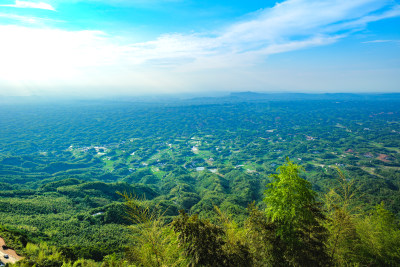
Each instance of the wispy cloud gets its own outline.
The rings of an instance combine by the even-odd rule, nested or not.
[[[16,0],[15,3],[15,4],[4,5],[0,5],[1,6],[6,7],[25,8],[41,9],[55,11],[55,8],[49,4],[42,2],[33,2]]]
[[[262,66],[269,55],[332,44],[358,31],[365,29],[368,23],[400,15],[400,7],[391,1],[381,0],[288,0],[272,7],[260,10],[224,28],[214,29],[209,32],[186,34],[164,34],[153,40],[138,43],[130,42],[130,36],[118,37],[109,35],[101,31],[71,31],[47,28],[32,28],[8,25],[0,27],[0,35],[3,39],[0,43],[0,81],[4,85],[18,87],[29,86],[54,87],[60,84],[66,87],[103,87],[138,88],[160,90],[160,88],[177,90],[196,86],[212,86],[225,87],[238,86],[245,82],[253,81],[255,86],[266,84],[266,80],[260,80],[254,74],[255,66]],[[15,7],[26,7],[45,8],[46,4],[39,3],[35,5],[22,1],[16,1]],[[45,9],[54,10],[51,6]]]
[[[17,21],[22,22],[22,24],[25,24],[39,26],[48,26],[49,23],[55,23],[66,22],[62,20],[61,20],[46,18],[37,17],[33,16],[25,16],[13,14],[5,13],[0,13],[0,19],[5,19]]]
[[[381,40],[377,39],[379,40],[374,40],[362,42],[363,43],[367,43],[365,44],[372,43],[400,43],[400,40]]]
[[[258,11],[244,20],[233,24],[228,27],[205,34],[193,34],[189,35],[175,34],[164,35],[153,41],[130,45],[127,50],[137,64],[148,60],[164,58],[173,60],[173,58],[192,58],[192,62],[201,61],[205,58],[216,58],[216,62],[225,56],[238,58],[239,66],[241,60],[252,56],[255,58],[317,46],[331,44],[357,31],[364,30],[368,23],[400,15],[399,5],[393,5],[390,1],[372,0],[355,0],[351,1],[343,0],[328,1],[324,0],[290,0],[277,4],[273,7]],[[222,64],[215,62],[218,66]],[[230,65],[232,60],[228,60]]]

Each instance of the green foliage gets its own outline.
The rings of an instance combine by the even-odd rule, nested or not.
[[[139,184],[131,185],[124,183],[117,183],[109,184],[102,182],[89,182],[84,184],[66,186],[58,187],[57,192],[70,197],[81,197],[102,195],[114,200],[118,200],[118,194],[115,192],[131,192],[137,195],[144,196],[149,199],[151,199],[157,196],[156,192],[148,186]]]
[[[12,248],[18,252],[22,252],[22,250],[26,245],[28,241],[29,237],[28,237],[26,232],[20,230],[13,227],[0,225],[0,237],[2,237],[5,241],[8,247]]]
[[[223,239],[224,232],[221,227],[214,225],[207,221],[199,219],[197,215],[189,216],[185,213],[181,212],[180,216],[172,222],[172,227],[178,235],[181,244],[185,247],[185,251],[191,260],[190,264],[193,266],[226,266],[226,256],[223,251],[224,240]]]
[[[41,190],[46,191],[56,191],[58,187],[76,185],[77,185],[83,182],[82,181],[75,178],[72,178],[68,179],[64,179],[59,181],[51,182],[45,184],[40,187]]]
[[[246,241],[245,231],[237,226],[237,224],[228,218],[220,209],[216,207],[216,211],[219,215],[219,219],[222,226],[215,225],[208,221],[200,219],[197,215],[188,216],[184,211],[181,211],[180,216],[175,219],[172,223],[172,227],[178,235],[180,243],[184,248],[186,256],[189,258],[191,266],[252,266],[252,259]]]
[[[310,251],[323,255],[316,250],[324,239],[324,226],[330,234],[324,244],[333,265],[391,265],[397,258],[394,248],[398,245],[391,238],[397,230],[391,226],[379,227],[373,223],[382,219],[369,211],[383,200],[386,208],[398,218],[400,211],[399,101],[333,101],[329,100],[279,101],[259,100],[250,102],[229,100],[196,100],[165,104],[150,104],[110,102],[73,102],[54,105],[0,105],[0,218],[7,231],[0,232],[10,245],[21,250],[28,241],[38,244],[45,242],[60,249],[66,260],[64,264],[97,264],[109,255],[117,254],[117,260],[110,256],[110,265],[123,264],[124,252],[132,240],[139,243],[141,232],[135,231],[136,238],[129,238],[131,231],[127,226],[135,223],[128,219],[120,196],[115,191],[128,192],[147,199],[139,205],[156,211],[163,221],[152,231],[159,240],[170,240],[174,244],[174,234],[165,229],[182,208],[189,214],[198,214],[198,218],[222,229],[223,255],[236,265],[250,253],[254,266],[288,264],[311,264]],[[291,156],[294,165],[301,163],[308,170],[306,180],[276,178],[284,174],[279,169],[274,177],[267,178],[286,156]],[[335,166],[341,166],[352,180],[342,179],[337,187]],[[325,210],[322,214],[313,190],[325,196]],[[289,176],[300,177],[301,167],[289,169],[285,164],[284,168]],[[276,194],[263,195],[264,187],[272,179],[269,191],[276,184]],[[356,183],[361,195],[357,196],[351,183]],[[259,210],[245,208],[254,201]],[[270,203],[265,210],[264,196]],[[162,248],[152,248],[147,255]],[[197,171],[196,167],[204,167],[205,171]],[[310,261],[304,263],[301,257]]]
[[[267,217],[273,222],[278,222],[280,226],[277,231],[278,235],[286,239],[291,239],[299,226],[303,224],[307,224],[315,220],[314,215],[310,207],[315,204],[315,198],[316,194],[312,191],[310,183],[299,176],[302,167],[292,162],[287,159],[285,165],[279,167],[277,170],[280,173],[272,175],[273,182],[267,185],[267,189],[265,193],[264,201],[267,205],[266,212]]]
[[[254,262],[254,266],[275,266],[286,265],[284,257],[285,247],[283,241],[277,236],[276,229],[276,224],[272,222],[267,217],[264,211],[260,210],[253,203],[248,207],[249,215],[245,223],[245,228],[247,232],[247,243]]]
[[[264,201],[267,205],[266,212],[267,219],[274,225],[275,237],[280,240],[272,243],[279,243],[280,247],[279,251],[286,263],[292,266],[300,265],[315,266],[321,265],[330,259],[326,252],[324,243],[327,236],[327,230],[321,223],[326,219],[315,199],[316,194],[311,188],[311,184],[299,176],[301,167],[287,159],[285,164],[278,168],[279,174],[273,175],[273,182],[269,185],[265,193]],[[273,256],[274,260],[281,257]]]
[[[357,233],[359,234],[361,242],[361,247],[359,251],[361,257],[360,261],[365,264],[371,266],[396,266],[400,261],[400,226],[399,222],[392,213],[386,210],[383,203],[376,206],[372,212],[367,216],[359,221],[357,225]]]
[[[347,179],[342,171],[337,167],[338,179],[339,184],[336,188],[332,188],[324,197],[327,220],[325,221],[325,225],[329,231],[329,235],[326,243],[330,255],[335,265],[340,266],[355,264],[358,262],[357,255],[358,251],[357,249],[360,245],[360,240],[356,230],[357,223],[356,220],[359,210],[355,204],[355,201],[359,198],[357,189],[354,185],[355,181]]]
[[[120,203],[113,203],[106,207],[106,210],[104,214],[104,223],[106,223],[126,224],[126,225],[131,223],[131,222],[128,217],[127,219],[126,212],[126,208],[124,204]]]
[[[253,266],[253,258],[250,252],[250,247],[249,249],[247,237],[248,233],[247,229],[241,227],[230,217],[233,216],[222,211],[218,207],[214,207],[219,216],[219,221],[225,233],[224,237],[224,241],[223,250],[226,255],[227,261],[227,266]]]
[[[133,234],[133,238],[134,246],[130,247],[128,253],[128,258],[132,261],[137,263],[141,266],[146,266],[150,267],[157,266],[185,266],[188,264],[187,260],[183,255],[183,249],[179,246],[178,237],[172,229],[163,223],[161,216],[157,207],[152,209],[140,200],[126,194],[122,194],[126,201],[127,211],[129,218],[136,224],[131,227]]]
[[[49,267],[55,267],[62,266],[65,260],[65,259],[61,252],[54,246],[50,246],[46,243],[41,243],[37,245],[36,244],[28,243],[25,248],[24,253],[25,259],[24,259],[16,264],[18,266],[26,266]]]

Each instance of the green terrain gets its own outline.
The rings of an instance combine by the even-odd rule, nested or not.
[[[67,101],[54,103],[2,104],[0,108],[0,234],[8,245],[27,258],[19,263],[24,266],[68,266],[81,259],[81,266],[96,266],[101,262],[106,266],[171,266],[173,261],[178,266],[239,266],[245,263],[251,266],[275,265],[281,261],[283,265],[304,266],[334,265],[391,266],[400,260],[399,242],[400,236],[400,100],[398,96],[382,98],[343,95],[301,99],[296,96],[273,99],[248,93],[224,98],[210,98],[150,103],[127,101]],[[284,191],[281,201],[288,192],[296,192],[300,188],[311,194],[306,203],[294,205],[292,216],[282,212],[292,204],[277,204],[273,197]],[[316,229],[321,226],[324,230],[318,246],[314,243],[300,256],[287,256],[309,242],[298,238],[298,229]],[[210,255],[221,261],[207,262],[202,242],[193,239],[193,231],[206,231],[207,244],[224,244],[213,250],[219,255]],[[144,250],[146,236],[153,232],[163,246],[164,261],[152,258],[154,246]],[[307,184],[293,185],[297,178],[280,187],[286,169]],[[321,250],[319,259],[307,259],[307,252]],[[343,196],[343,186],[349,186],[350,195]],[[135,216],[146,211],[145,219],[135,220]],[[308,206],[318,207],[307,213]]]

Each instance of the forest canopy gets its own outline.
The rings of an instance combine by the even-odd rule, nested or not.
[[[335,265],[390,266],[399,261],[400,167],[400,124],[399,101],[395,99],[369,100],[343,97],[322,99],[246,99],[242,95],[226,99],[199,99],[180,102],[148,103],[97,101],[0,106],[0,211],[1,221],[0,235],[7,243],[25,257],[26,266],[55,266],[79,264],[93,266],[104,264],[123,266],[187,265],[220,266],[308,265],[315,266]],[[133,221],[128,204],[130,199],[134,199],[139,211],[147,210],[151,218],[146,221]]]

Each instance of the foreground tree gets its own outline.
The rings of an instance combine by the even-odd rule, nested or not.
[[[282,240],[276,236],[276,224],[271,222],[267,217],[264,211],[257,208],[253,202],[248,208],[249,216],[245,223],[245,228],[247,231],[247,241],[251,255],[253,260],[254,266],[278,266],[285,265],[284,255],[284,246]]]
[[[376,206],[368,216],[359,221],[357,225],[357,231],[361,240],[361,246],[358,252],[359,260],[362,264],[370,266],[398,266],[400,262],[400,225],[395,216],[384,207],[384,203]]]
[[[180,243],[185,249],[186,255],[191,259],[190,266],[225,266],[226,258],[223,249],[224,242],[223,239],[224,232],[222,228],[209,222],[209,221],[200,219],[197,215],[189,216],[185,213],[182,210],[180,216],[173,221],[172,225],[175,231],[179,235]]]
[[[265,194],[264,202],[266,203],[267,207],[265,211],[267,218],[272,225],[268,228],[273,229],[276,240],[274,242],[280,249],[273,248],[278,254],[271,257],[272,265],[311,266],[319,266],[326,265],[330,261],[325,247],[325,243],[327,236],[327,230],[321,223],[326,219],[321,210],[320,205],[316,200],[316,193],[313,191],[309,182],[300,177],[300,172],[303,168],[287,159],[285,164],[281,166],[277,169],[279,173],[271,176],[273,178],[273,182],[269,184]]]
[[[179,236],[180,243],[185,249],[186,254],[190,260],[190,266],[253,266],[252,259],[248,248],[244,241],[245,240],[243,228],[241,229],[225,214],[221,212],[219,208],[215,207],[222,225],[213,224],[206,220],[200,219],[197,215],[189,216],[182,211],[179,217],[174,220],[172,224],[173,228]]]
[[[329,232],[329,236],[326,242],[330,257],[331,257],[334,265],[339,266],[354,265],[360,262],[357,256],[360,245],[360,238],[356,231],[357,221],[356,219],[360,212],[358,207],[355,203],[358,194],[358,190],[354,185],[354,180],[347,179],[342,171],[338,167],[337,171],[338,175],[338,185],[336,188],[332,188],[328,193],[324,195],[324,200],[326,213],[328,220],[325,221],[325,225]]]
[[[129,196],[126,193],[121,195],[125,198],[125,203],[127,210],[128,218],[135,224],[131,226],[133,233],[133,240],[134,244],[128,252],[127,250],[127,256],[130,261],[141,266],[146,266],[150,267],[159,266],[188,266],[188,259],[184,255],[184,250],[179,244],[178,236],[168,224],[166,224],[162,218],[163,213],[160,212],[157,206],[152,209],[142,201],[135,197]]]

